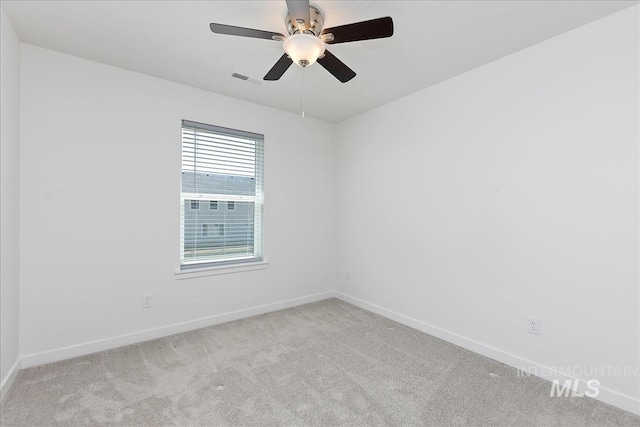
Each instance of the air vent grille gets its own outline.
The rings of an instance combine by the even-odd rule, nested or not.
[[[233,72],[235,73],[232,73],[232,77],[239,78],[237,79],[245,80],[245,81],[249,80],[249,77],[238,73]]]
[[[232,77],[245,81],[258,85],[262,85],[262,80],[251,76],[249,76],[235,72],[234,71],[231,75]]]

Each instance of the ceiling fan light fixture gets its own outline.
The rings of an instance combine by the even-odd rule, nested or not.
[[[325,43],[319,38],[311,34],[295,34],[286,38],[283,42],[283,48],[293,62],[303,67],[309,66],[315,63],[318,58],[325,52]]]

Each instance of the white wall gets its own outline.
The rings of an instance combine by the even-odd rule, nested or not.
[[[339,222],[338,291],[420,324],[490,354],[502,354],[504,360],[527,360],[546,367],[636,367],[640,358],[638,218],[639,95],[638,6],[626,10],[339,124],[337,207],[341,205]],[[599,379],[612,400],[627,401],[629,410],[638,411],[639,377],[611,376]],[[526,333],[527,315],[541,318],[541,336]]]
[[[2,382],[2,398],[17,371],[16,364],[19,358],[19,184],[19,152],[20,68],[20,42],[4,10],[0,7],[1,30],[0,39],[0,80],[0,169],[1,173],[0,190],[0,306],[0,378]]]
[[[51,51],[23,43],[22,49],[21,182],[21,322],[22,352],[27,365],[94,350],[101,347],[83,344],[274,303],[334,290],[334,236],[333,193],[334,128],[329,124]],[[265,134],[265,224],[264,253],[270,264],[268,269],[182,280],[174,278],[179,256],[179,202],[181,159],[181,118]],[[142,295],[152,293],[155,307],[142,310]],[[128,339],[114,339],[102,347],[124,342]],[[80,345],[80,349],[53,351]]]

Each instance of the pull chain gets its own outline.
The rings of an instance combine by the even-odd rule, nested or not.
[[[305,67],[301,67],[301,77],[300,98],[300,106],[303,118],[305,117],[304,100],[304,73]]]

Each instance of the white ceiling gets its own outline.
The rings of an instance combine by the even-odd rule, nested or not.
[[[286,11],[285,1],[237,1],[1,1],[22,42],[32,44],[237,98],[296,113],[300,112],[300,96],[303,89],[306,115],[331,122],[337,122],[384,104],[638,3],[634,1],[387,1],[313,1],[325,14],[325,28],[389,15],[394,19],[395,33],[391,38],[329,46],[331,52],[353,69],[358,76],[343,85],[318,64],[305,69],[303,87],[301,68],[293,65],[279,81],[254,84],[232,78],[231,73],[236,72],[261,79],[283,53],[280,42],[220,35],[209,32],[209,23],[214,22],[286,33],[284,22]]]

